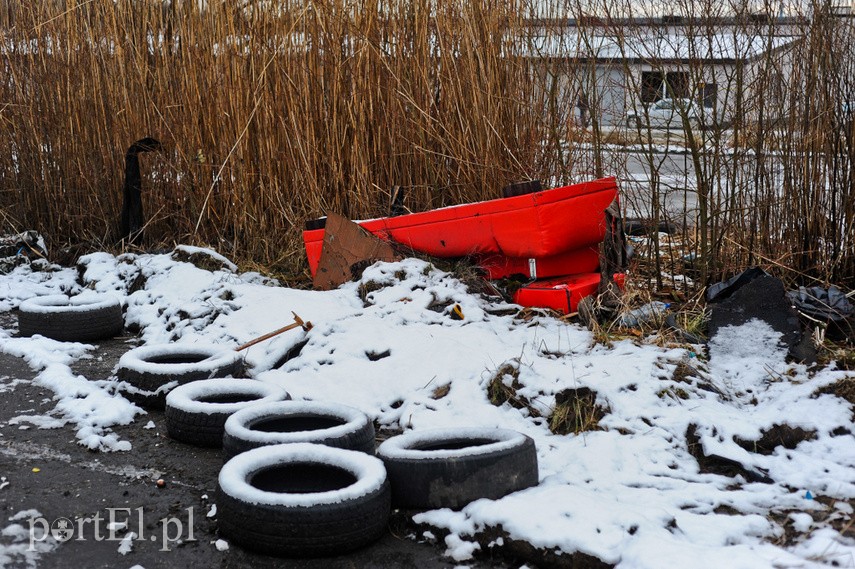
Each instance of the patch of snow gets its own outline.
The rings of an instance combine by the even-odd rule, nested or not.
[[[834,508],[845,514],[851,514],[855,513],[855,507],[851,504],[846,502],[838,501],[834,504]]]
[[[222,539],[219,539],[214,542],[215,548],[219,551],[226,551],[230,548],[228,542]]]
[[[26,510],[20,511],[8,518],[8,520],[13,522],[30,519],[42,517],[42,515],[40,511],[36,509],[30,509]]]
[[[809,529],[813,522],[813,518],[810,514],[804,513],[790,513],[788,517],[792,520],[793,528],[797,531],[801,533],[806,533]]]
[[[16,513],[9,518],[10,524],[0,529],[0,567],[21,567],[34,568],[38,566],[42,556],[55,550],[60,545],[43,525],[38,523],[32,524],[28,521],[42,516],[38,510],[28,509]],[[27,520],[27,526],[15,522],[21,522]]]
[[[129,532],[121,540],[117,550],[120,555],[126,555],[132,551],[133,547],[133,542],[137,535],[135,532]]]
[[[216,516],[217,512],[217,508],[216,504],[211,504],[210,508],[206,515],[207,518],[213,518]]]
[[[32,368],[40,371],[33,383],[53,391],[56,404],[50,415],[56,417],[56,421],[73,423],[76,427],[79,443],[93,450],[116,451],[131,450],[130,442],[120,440],[118,436],[110,430],[110,426],[129,424],[135,416],[143,411],[122,397],[111,392],[108,382],[92,382],[82,376],[73,374],[69,365],[92,349],[91,345],[58,342],[47,338],[34,337],[30,338],[6,338],[0,345],[0,350],[11,355],[23,357]],[[44,428],[54,428],[55,423],[45,423]]]
[[[63,427],[66,423],[66,421],[57,419],[46,415],[21,415],[9,419],[8,424],[11,425],[21,424],[22,422],[26,422],[40,429],[54,429]]]
[[[213,250],[207,248],[185,245],[178,245],[174,251],[186,253],[188,255],[201,254],[209,257],[221,263],[232,272],[237,272],[238,267],[227,258]]]
[[[855,567],[855,538],[848,536],[842,535],[832,528],[823,528],[815,531],[806,539],[792,547],[791,551],[799,557],[804,559],[808,559],[816,562],[817,566],[828,567]]]
[[[154,422],[150,420],[147,424],[143,426],[143,429],[149,430],[157,428]]]
[[[23,380],[19,379],[10,380],[7,376],[1,379],[4,383],[0,383],[0,394],[7,392],[13,391],[19,384],[28,383]]]
[[[67,366],[86,355],[88,351],[92,350],[94,346],[73,342],[63,342],[39,336],[16,338],[9,337],[7,331],[0,331],[0,337],[3,341],[0,346],[3,352],[10,355],[23,358],[32,369],[39,370],[54,364]]]
[[[34,270],[31,265],[23,265],[15,268],[9,275],[4,275],[0,284],[0,310],[7,311],[18,307],[22,301],[33,297],[62,294],[67,295],[76,294],[82,290],[77,281],[77,271],[73,268],[61,268],[56,265],[50,266],[49,270]]]
[[[455,561],[464,561],[472,559],[474,552],[480,550],[480,545],[476,542],[466,541],[454,534],[450,534],[445,539],[446,548],[445,555],[450,557]]]

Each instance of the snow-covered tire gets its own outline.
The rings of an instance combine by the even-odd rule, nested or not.
[[[224,455],[226,460],[242,452],[263,446],[289,443],[308,442],[374,454],[375,446],[375,432],[373,423],[367,415],[357,409],[336,403],[304,401],[285,401],[276,403],[254,405],[236,412],[226,420],[223,441]]]
[[[391,507],[391,493],[383,463],[375,457],[354,451],[306,443],[294,443],[258,448],[241,454],[226,462],[220,472],[218,480],[217,515],[219,530],[223,537],[246,549],[267,554],[292,557],[309,557],[333,555],[359,548],[381,537],[386,530]]]
[[[215,345],[199,344],[168,344],[139,347],[129,351],[120,358],[116,374],[125,395],[128,399],[145,407],[164,408],[166,394],[179,385],[202,379],[218,378],[243,375],[244,369],[242,356],[238,352]]]
[[[407,433],[387,439],[378,447],[377,454],[385,464],[392,488],[394,505],[401,508],[426,509],[446,508],[458,509],[479,498],[497,499],[510,493],[539,484],[536,446],[530,437],[509,429],[466,428],[462,429],[434,429]]]
[[[71,297],[60,295],[50,295],[31,298],[22,302],[19,308],[18,323],[20,334],[24,336],[31,336],[37,334],[60,341],[73,341],[86,342],[113,337],[122,331],[123,321],[121,303],[117,297],[106,295]]]
[[[249,379],[225,379],[220,378],[194,381],[178,386],[167,394],[166,399],[165,417],[167,432],[170,438],[193,445],[208,447],[222,447],[224,424],[230,415],[251,405],[288,400],[291,396],[281,387],[271,384]]]

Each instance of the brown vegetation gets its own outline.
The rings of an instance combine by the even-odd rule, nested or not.
[[[0,141],[0,203],[8,229],[33,226],[52,238],[52,246],[75,241],[114,242],[120,202],[124,149],[143,134],[159,137],[167,151],[144,158],[144,209],[151,214],[146,234],[163,240],[209,243],[227,253],[277,266],[296,268],[304,259],[298,234],[305,220],[332,211],[357,218],[385,213],[392,185],[409,186],[407,206],[414,210],[497,196],[500,188],[512,180],[560,174],[540,145],[555,130],[521,61],[505,57],[507,30],[519,25],[514,6],[425,1],[357,4],[338,0],[317,3],[277,2],[278,8],[262,8],[262,3],[209,2],[204,11],[194,2],[118,2],[95,0],[72,6],[64,2],[11,3],[0,11],[0,26],[7,31],[2,58],[6,72],[0,86],[5,135]]]
[[[592,129],[581,129],[575,117],[578,92],[595,72],[593,61],[541,51],[543,37],[557,37],[590,47],[604,32],[617,37],[627,56],[636,30],[622,16],[648,16],[629,0],[594,3],[595,19],[571,3],[562,17],[529,20],[530,6],[520,0],[484,3],[455,1],[185,2],[92,0],[78,3],[53,1],[7,4],[0,9],[4,74],[0,80],[0,224],[5,231],[35,228],[48,236],[51,248],[87,242],[92,249],[116,244],[124,151],[132,141],[149,134],[164,142],[165,152],[143,157],[143,196],[148,247],[177,242],[208,244],[230,256],[294,276],[306,270],[299,234],[305,220],[333,211],[356,219],[387,213],[393,185],[408,188],[405,206],[413,211],[499,196],[499,189],[510,182],[538,178],[550,185],[601,175],[618,175],[624,188],[625,204],[637,203],[654,221],[675,214],[664,207],[669,186],[660,174],[663,155],[651,133],[602,127],[605,99],[595,90],[587,97]],[[817,279],[855,285],[855,193],[853,124],[839,109],[842,102],[855,100],[855,71],[847,54],[853,52],[853,18],[830,17],[816,4],[812,18],[793,18],[792,69],[782,78],[776,49],[743,74],[739,64],[723,89],[735,92],[733,121],[682,132],[698,204],[676,215],[689,218],[698,285],[751,263],[779,267],[795,280]],[[728,14],[739,26],[771,41],[776,29],[741,5],[722,8],[679,1],[672,8],[687,24],[682,31],[700,45],[712,32],[711,22]],[[631,185],[625,156],[608,150],[624,143],[640,148],[650,183]],[[637,72],[624,88],[630,108],[642,86]],[[703,65],[692,59],[685,72],[699,78]],[[664,269],[655,243],[656,276]],[[567,26],[568,14],[581,25]]]

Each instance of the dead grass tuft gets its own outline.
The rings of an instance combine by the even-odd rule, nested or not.
[[[17,3],[0,10],[0,27],[5,30],[2,58],[8,80],[0,80],[0,99],[14,118],[0,144],[0,207],[3,225],[38,228],[54,252],[64,243],[116,242],[125,151],[132,141],[150,134],[163,142],[165,151],[142,156],[143,208],[148,216],[147,247],[176,242],[213,246],[237,262],[250,259],[288,275],[304,274],[305,262],[300,235],[304,222],[330,211],[355,219],[388,215],[391,187],[406,186],[405,210],[416,211],[498,197],[503,186],[521,179],[570,179],[576,156],[565,154],[563,144],[575,141],[573,89],[551,89],[555,75],[514,54],[528,48],[536,31],[525,26],[525,5],[518,0],[484,4],[442,0],[350,4],[341,0],[313,4],[285,1],[268,10],[256,2],[123,2],[92,0],[69,7],[66,2]]]
[[[684,360],[678,361],[671,377],[672,381],[679,383],[691,383],[691,378],[697,375],[697,372],[694,367]]]
[[[555,403],[549,418],[549,430],[555,434],[564,435],[572,433],[576,434],[588,431],[600,430],[599,422],[608,412],[607,408],[597,404],[596,400],[597,396],[596,392],[586,387],[567,389],[555,394]]]
[[[780,446],[786,449],[794,449],[800,443],[804,441],[814,440],[817,432],[804,429],[800,427],[795,427],[785,424],[775,424],[770,428],[761,432],[760,438],[756,440],[747,440],[736,437],[735,442],[747,451],[765,455],[769,455],[773,453],[775,448]]]
[[[372,293],[387,287],[386,284],[376,281],[370,280],[359,284],[358,295],[365,305],[370,304],[368,296]]]
[[[435,388],[431,394],[431,398],[435,400],[441,399],[448,395],[451,389],[451,383],[442,385]]]
[[[830,394],[841,398],[847,401],[855,407],[855,377],[845,377],[826,387],[819,390],[815,395],[824,394]]]
[[[680,387],[669,387],[661,390],[657,392],[657,396],[661,399],[668,397],[675,399],[684,400],[688,400],[690,397],[689,393],[684,389]]]
[[[228,269],[228,265],[221,260],[213,256],[203,252],[189,252],[180,248],[174,250],[171,255],[172,259],[179,262],[186,262],[191,264],[200,269],[212,272]]]
[[[826,364],[834,363],[838,369],[849,371],[855,371],[855,350],[852,345],[842,344],[834,344],[826,340],[826,341],[820,344],[818,351],[818,362]]]
[[[519,360],[515,359],[501,365],[491,377],[487,384],[487,396],[492,405],[500,406],[506,403],[517,409],[527,409],[531,417],[539,417],[540,413],[528,398],[517,392],[524,386],[519,382],[520,366]]]

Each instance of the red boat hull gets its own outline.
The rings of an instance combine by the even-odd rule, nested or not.
[[[406,215],[357,222],[365,229],[373,234],[419,252],[438,257],[499,256],[515,259],[511,264],[558,256],[582,249],[589,249],[602,241],[606,231],[604,211],[617,196],[617,185],[614,177],[597,180],[524,195],[473,203]],[[316,272],[322,249],[324,229],[303,231],[303,237],[312,274]],[[590,270],[590,254],[581,254],[579,266],[563,266],[556,274],[566,274]]]

